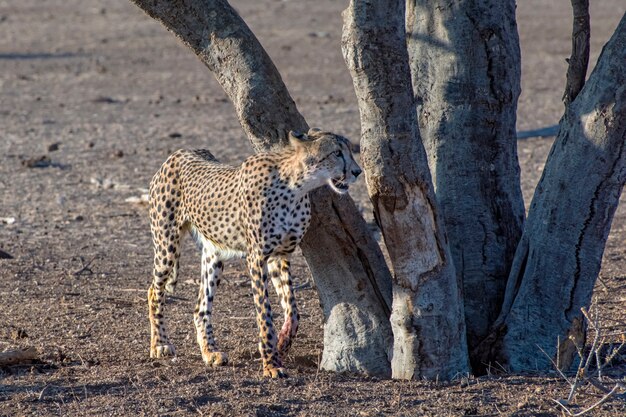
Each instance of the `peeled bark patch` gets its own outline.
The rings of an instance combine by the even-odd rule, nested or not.
[[[429,273],[436,273],[444,262],[445,256],[437,239],[437,226],[432,206],[419,187],[406,185],[404,190],[408,204],[391,211],[383,204],[377,204],[375,210],[381,225],[393,225],[394,233],[385,233],[385,240],[390,256],[394,260],[394,270],[395,284],[414,291],[418,290],[420,283],[420,279],[426,279]],[[402,230],[406,233],[396,233]]]

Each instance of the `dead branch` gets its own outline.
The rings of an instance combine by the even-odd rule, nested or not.
[[[0,352],[0,366],[9,366],[13,365],[30,363],[35,360],[39,359],[39,354],[36,348],[31,346],[31,347],[14,350],[4,351],[6,352]]]
[[[580,361],[573,379],[568,378],[551,358],[553,365],[562,378],[570,385],[570,391],[566,400],[553,400],[567,415],[575,417],[588,413],[607,401],[620,389],[625,390],[626,386],[620,381],[612,381],[616,384],[611,388],[602,383],[603,377],[603,371],[613,360],[626,344],[626,334],[620,333],[622,342],[617,347],[613,347],[602,359],[602,348],[609,335],[605,334],[605,328],[602,327],[597,306],[597,300],[594,300],[589,309],[581,308],[582,314],[589,329],[593,336],[589,350],[585,354],[585,346],[577,343],[572,339],[576,348]],[[604,394],[602,398],[589,407],[577,413],[573,413],[567,406],[571,404],[578,389],[587,384],[593,386]],[[590,373],[590,367],[593,361],[596,365],[595,374]],[[540,348],[544,354],[548,354]]]
[[[571,0],[573,12],[572,47],[571,55],[568,60],[567,80],[563,100],[567,108],[576,97],[582,89],[585,83],[586,75],[588,66],[590,46],[590,27],[589,0]]]
[[[559,374],[567,383],[571,385],[574,383],[570,381],[570,380],[563,372],[560,367],[558,363],[558,359],[556,363],[545,350],[538,345],[537,344],[537,348],[550,360],[552,364]],[[557,351],[558,353],[558,348]]]
[[[92,258],[92,259],[85,263],[83,258],[81,256],[80,259],[82,264],[81,268],[75,271],[71,272],[71,276],[77,277],[84,273],[84,272],[88,272],[89,274],[93,274],[93,272],[91,268],[91,264],[98,258],[98,254]]]
[[[572,401],[577,389],[587,381],[589,376],[588,371],[594,357],[599,348],[600,335],[601,335],[597,308],[592,305],[589,312],[584,308],[580,308],[588,324],[594,331],[594,336],[589,353],[586,358],[584,357],[583,346],[576,346],[580,360],[574,381],[571,385],[570,393],[567,400],[568,403]],[[590,311],[594,315],[590,318]]]
[[[619,383],[615,385],[608,393],[595,403],[589,407],[577,413],[573,413],[563,404],[557,400],[552,400],[557,404],[570,416],[575,417],[580,417],[593,410],[611,398],[620,387]]]

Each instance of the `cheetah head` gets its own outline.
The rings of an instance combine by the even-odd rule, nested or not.
[[[289,139],[291,144],[303,158],[303,162],[307,169],[309,178],[314,179],[321,186],[328,183],[332,190],[340,194],[344,194],[348,191],[350,184],[354,183],[362,170],[354,159],[350,147],[350,143],[345,137],[316,129],[310,129],[307,134],[289,132]]]

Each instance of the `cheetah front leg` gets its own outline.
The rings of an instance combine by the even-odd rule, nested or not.
[[[257,317],[257,323],[259,330],[259,349],[263,363],[263,376],[274,378],[282,378],[287,376],[279,355],[277,347],[277,340],[273,324],[267,284],[266,262],[261,254],[251,255],[247,258],[247,264],[251,277],[253,294]]]
[[[158,358],[175,355],[175,349],[167,336],[164,317],[165,303],[165,295],[167,284],[174,281],[179,257],[180,229],[173,220],[163,225],[153,217],[151,226],[154,246],[154,257],[153,280],[148,292],[148,302],[151,340],[150,347],[150,358]],[[165,218],[169,214],[165,213],[160,215]]]
[[[271,259],[267,266],[275,289],[280,299],[284,314],[284,322],[278,337],[277,347],[281,360],[285,361],[288,352],[293,340],[297,333],[299,322],[299,318],[290,270],[290,263],[285,257]]]
[[[211,252],[205,248],[202,253],[201,281],[198,298],[194,314],[194,322],[196,329],[197,340],[201,350],[203,360],[208,365],[215,366],[224,365],[228,362],[228,358],[226,354],[217,350],[213,334],[212,317],[212,306],[216,290],[220,280],[220,275],[223,270],[223,263],[217,258],[216,254]]]

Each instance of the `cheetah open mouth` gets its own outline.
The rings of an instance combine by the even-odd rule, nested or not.
[[[349,184],[343,181],[343,179],[336,179],[332,178],[330,182],[331,182],[331,185],[335,190],[336,191],[340,193],[344,193],[348,191],[349,187]]]

